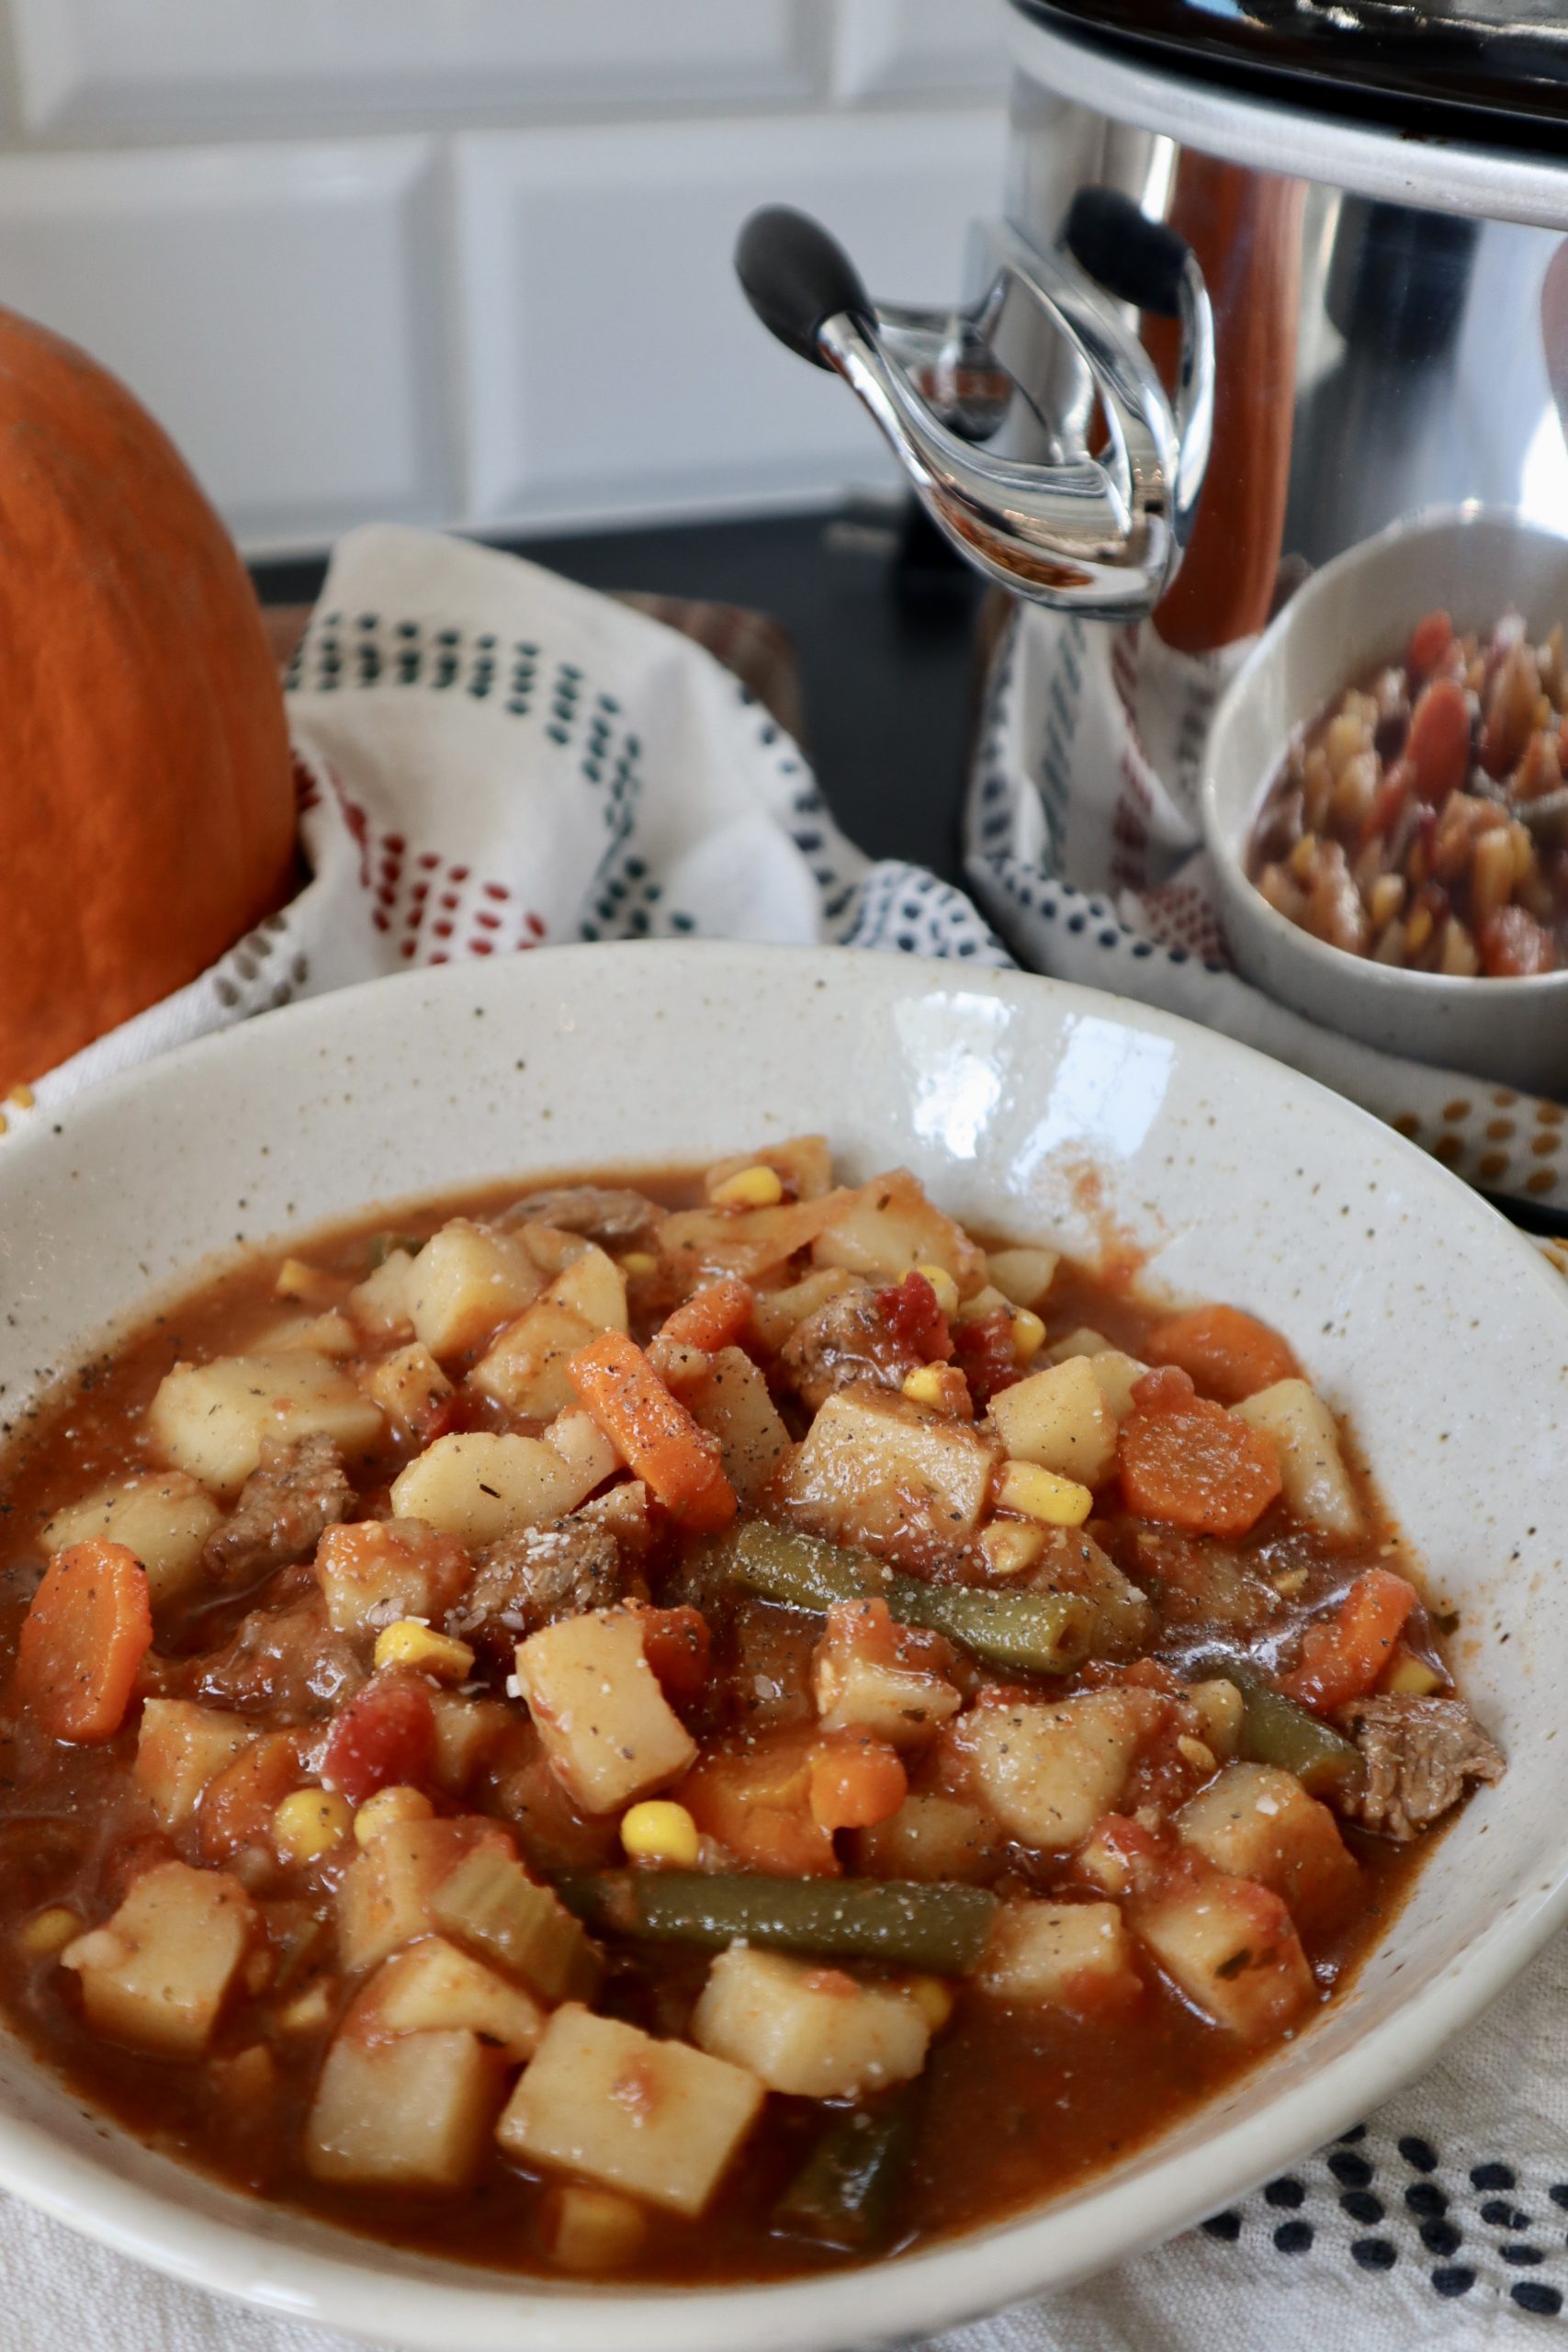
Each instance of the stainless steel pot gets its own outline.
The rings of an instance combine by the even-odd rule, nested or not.
[[[1016,71],[1004,218],[976,229],[972,299],[953,312],[874,310],[845,258],[795,216],[759,215],[742,238],[741,274],[761,315],[798,350],[845,375],[896,449],[930,512],[973,561],[1021,596],[1108,619],[1156,614],[1168,641],[1198,651],[1251,634],[1269,615],[1284,558],[1319,564],[1404,514],[1474,498],[1568,531],[1568,452],[1559,411],[1568,401],[1568,28],[1538,0],[1297,1],[1291,9],[1216,10],[1181,0],[1014,0],[1011,26]]]

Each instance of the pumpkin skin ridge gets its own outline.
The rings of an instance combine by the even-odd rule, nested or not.
[[[46,1070],[197,977],[284,901],[295,880],[295,791],[282,691],[252,585],[226,530],[165,433],[124,387],[69,342],[0,309],[0,1093]]]

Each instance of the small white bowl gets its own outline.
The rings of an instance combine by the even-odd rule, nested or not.
[[[1206,752],[1201,808],[1224,929],[1240,972],[1261,989],[1325,1026],[1416,1059],[1551,1095],[1568,1090],[1568,970],[1518,979],[1454,978],[1384,966],[1332,946],[1290,922],[1264,899],[1245,872],[1247,843],[1263,798],[1285,755],[1292,733],[1381,662],[1401,657],[1416,621],[1435,609],[1448,608],[1457,630],[1486,632],[1510,605],[1521,612],[1535,638],[1568,617],[1568,541],[1511,514],[1471,505],[1402,521],[1328,563],[1284,606],[1218,704]]]
[[[173,1053],[17,1127],[0,1143],[0,1384],[8,1418],[113,1320],[188,1283],[243,1233],[254,1238],[469,1183],[617,1164],[683,1164],[818,1127],[852,1179],[904,1162],[961,1218],[1093,1256],[1100,1244],[1146,1250],[1150,1281],[1179,1295],[1235,1299],[1287,1332],[1327,1397],[1348,1411],[1441,1603],[1460,1610],[1465,1688],[1510,1760],[1504,1785],[1480,1791],[1430,1853],[1409,1898],[1346,1994],[1224,2093],[1095,2177],[1037,2208],[893,2262],[766,2285],[687,2290],[512,2277],[381,2245],[220,2186],[100,2117],[10,2034],[0,2030],[0,2185],[125,2253],[284,2316],[426,2352],[818,2352],[927,2335],[1028,2294],[1066,2286],[1209,2214],[1331,2138],[1446,2050],[1568,1914],[1568,1807],[1562,1803],[1562,1693],[1568,1681],[1568,1611],[1550,1601],[1563,1588],[1568,1472],[1560,1413],[1568,1371],[1568,1301],[1540,1254],[1444,1170],[1368,1115],[1280,1065],[1165,1013],[1035,977],[862,953],[663,943],[557,950],[378,981],[306,1002]]]

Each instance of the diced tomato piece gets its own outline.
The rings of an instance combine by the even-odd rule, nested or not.
[[[376,1677],[344,1704],[333,1723],[322,1761],[321,1779],[325,1786],[338,1790],[356,1807],[386,1785],[422,1785],[432,1778],[435,1750],[434,1717],[429,1691],[423,1682],[408,1674],[395,1673]]]
[[[1418,1601],[1416,1592],[1407,1580],[1385,1569],[1373,1568],[1363,1573],[1349,1589],[1334,1619],[1309,1626],[1303,1637],[1299,1660],[1293,1670],[1280,1677],[1280,1688],[1287,1696],[1318,1713],[1328,1713],[1371,1690],[1389,1664],[1407,1618]]]
[[[976,1408],[983,1410],[994,1396],[1018,1380],[1020,1376],[1010,1316],[1001,1307],[984,1316],[958,1323],[953,1334],[957,1363],[966,1377]]]
[[[1425,801],[1435,806],[1463,786],[1469,773],[1472,752],[1471,712],[1465,690],[1456,680],[1445,677],[1432,680],[1416,702],[1403,758],[1411,772],[1414,790]]]
[[[1287,1342],[1269,1326],[1242,1310],[1223,1304],[1201,1306],[1162,1322],[1150,1334],[1147,1351],[1155,1364],[1173,1364],[1186,1370],[1200,1390],[1226,1405],[1236,1403],[1278,1381],[1299,1374],[1299,1364]]]
[[[1453,642],[1454,633],[1450,616],[1446,610],[1438,610],[1427,616],[1416,624],[1410,638],[1406,659],[1408,669],[1418,678],[1424,678],[1438,668],[1447,655]]]
[[[1556,951],[1550,933],[1522,907],[1510,903],[1489,913],[1480,926],[1477,937],[1483,972],[1492,977],[1526,977],[1557,969]]]
[[[123,1722],[141,1662],[153,1639],[146,1572],[127,1546],[95,1537],[56,1553],[33,1597],[19,1633],[15,1679],[16,1696],[51,1737],[74,1744],[97,1744],[112,1737]]]
[[[911,1270],[898,1286],[880,1289],[874,1295],[874,1307],[895,1340],[924,1361],[949,1361],[953,1353],[953,1343],[947,1319],[939,1305],[933,1286],[926,1276]]]
[[[1141,1515],[1204,1534],[1238,1535],[1248,1532],[1280,1492],[1281,1479],[1274,1441],[1214,1402],[1197,1396],[1190,1375],[1174,1366],[1145,1374],[1134,1387],[1134,1408],[1119,1432],[1118,1466],[1127,1506]]]
[[[712,1661],[712,1637],[707,1621],[700,1611],[688,1605],[670,1608],[638,1607],[636,1611],[641,1622],[644,1656],[668,1700],[690,1700],[700,1694],[709,1679]]]
[[[908,1792],[905,1765],[890,1744],[863,1733],[843,1732],[831,1735],[821,1742],[811,1758],[809,1801],[813,1818],[828,1831],[872,1827],[897,1811]]]

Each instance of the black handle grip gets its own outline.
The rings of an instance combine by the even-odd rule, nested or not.
[[[837,243],[813,220],[790,207],[773,206],[756,210],[745,222],[737,243],[734,266],[755,314],[776,338],[799,356],[823,368],[830,366],[817,339],[823,322],[838,313],[848,313],[866,326],[874,321],[874,308],[854,267]]]
[[[1178,316],[1182,278],[1189,248],[1177,232],[1146,217],[1131,198],[1113,188],[1091,187],[1077,192],[1067,216],[1062,241],[1084,271],[1117,299],[1160,316]]]

